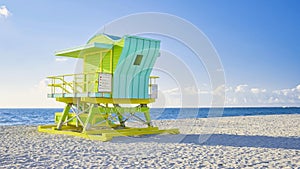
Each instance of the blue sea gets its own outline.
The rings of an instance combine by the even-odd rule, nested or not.
[[[162,120],[165,119],[173,119],[196,118],[218,117],[239,116],[246,116],[269,115],[292,114],[300,114],[300,107],[273,108],[267,107],[269,108],[258,108],[225,108],[223,109],[217,108],[167,108],[163,109],[159,108],[151,108],[151,115],[152,119]],[[50,124],[54,123],[54,113],[63,111],[60,109],[39,109],[0,109],[0,126],[7,125],[31,125],[46,124]]]

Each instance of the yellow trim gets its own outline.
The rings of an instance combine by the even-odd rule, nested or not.
[[[113,71],[112,73],[113,66],[112,62],[113,64],[113,59],[112,50],[110,50],[110,72],[112,75]]]
[[[68,103],[66,104],[71,103],[77,103],[77,100],[81,98],[69,98],[63,97],[59,97],[55,99],[57,100],[55,101],[61,102]]]
[[[154,100],[156,99],[134,99],[118,98],[119,99],[113,98],[94,98],[88,97],[85,97],[81,98],[81,100],[82,102],[98,104],[98,103],[102,103],[107,104],[105,103],[118,104],[148,104],[156,101]]]
[[[87,131],[83,133],[78,132],[74,132],[74,128],[72,127],[68,127],[64,126],[63,125],[62,130],[57,130],[55,126],[53,125],[48,125],[44,126],[38,126],[38,131],[53,134],[58,134],[69,135],[83,138],[93,140],[108,141],[112,139],[113,137],[126,136],[136,136],[152,134],[161,134],[165,133],[172,134],[179,134],[179,129],[170,129],[160,130],[156,127],[140,128],[127,128],[115,130],[114,129],[108,130],[110,129],[104,130],[99,130]],[[66,130],[69,129],[71,130]]]
[[[56,101],[61,102],[68,103],[72,103],[76,104],[78,99],[82,102],[97,104],[101,103],[105,104],[109,103],[107,104],[147,104],[155,102],[155,99],[151,98],[152,99],[123,99],[105,98],[96,98],[88,97],[74,98],[58,97],[57,96]]]

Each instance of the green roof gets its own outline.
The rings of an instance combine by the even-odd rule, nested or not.
[[[101,50],[105,50],[110,49],[114,46],[111,44],[98,43],[94,42],[96,43],[91,43],[86,45],[78,46],[80,47],[71,48],[55,52],[56,57],[57,56],[61,56],[77,58],[82,58],[84,53],[89,52],[95,52]]]

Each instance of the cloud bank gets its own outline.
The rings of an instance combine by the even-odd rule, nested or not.
[[[219,92],[225,90],[225,101],[224,105],[228,107],[253,107],[266,106],[270,107],[272,106],[276,107],[281,106],[291,106],[300,107],[300,84],[294,87],[290,88],[273,90],[268,90],[263,88],[253,87],[246,84],[242,84],[235,86],[221,86],[219,90],[215,89],[214,91],[205,89],[198,89],[194,87],[190,87],[179,89],[181,88],[174,88],[162,91],[161,91],[159,96],[165,100],[167,107],[171,107],[175,106],[182,105],[182,99],[183,101],[182,95],[186,95],[191,96],[190,98],[199,98],[199,105],[193,105],[195,106],[190,105],[190,107],[210,107],[213,96]],[[185,99],[188,98],[190,97],[185,97]]]
[[[300,106],[300,89],[299,91],[300,85],[297,86],[293,88],[287,89],[281,89],[270,91],[267,90],[262,88],[256,88],[250,87],[247,85],[239,85],[234,88],[232,87],[228,87],[226,91],[226,105],[233,106]]]

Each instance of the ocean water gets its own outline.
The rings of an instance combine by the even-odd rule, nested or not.
[[[239,116],[254,116],[261,115],[296,114],[300,114],[300,107],[275,108],[269,108],[226,108],[222,109],[218,108],[173,108],[164,108],[166,109],[158,108],[153,108],[150,110],[151,114],[151,118],[154,120],[173,119],[196,118],[218,117]],[[31,125],[46,124],[50,124],[54,123],[54,112],[60,112],[64,109],[41,109],[35,108],[37,109],[0,109],[0,126],[7,125]]]

